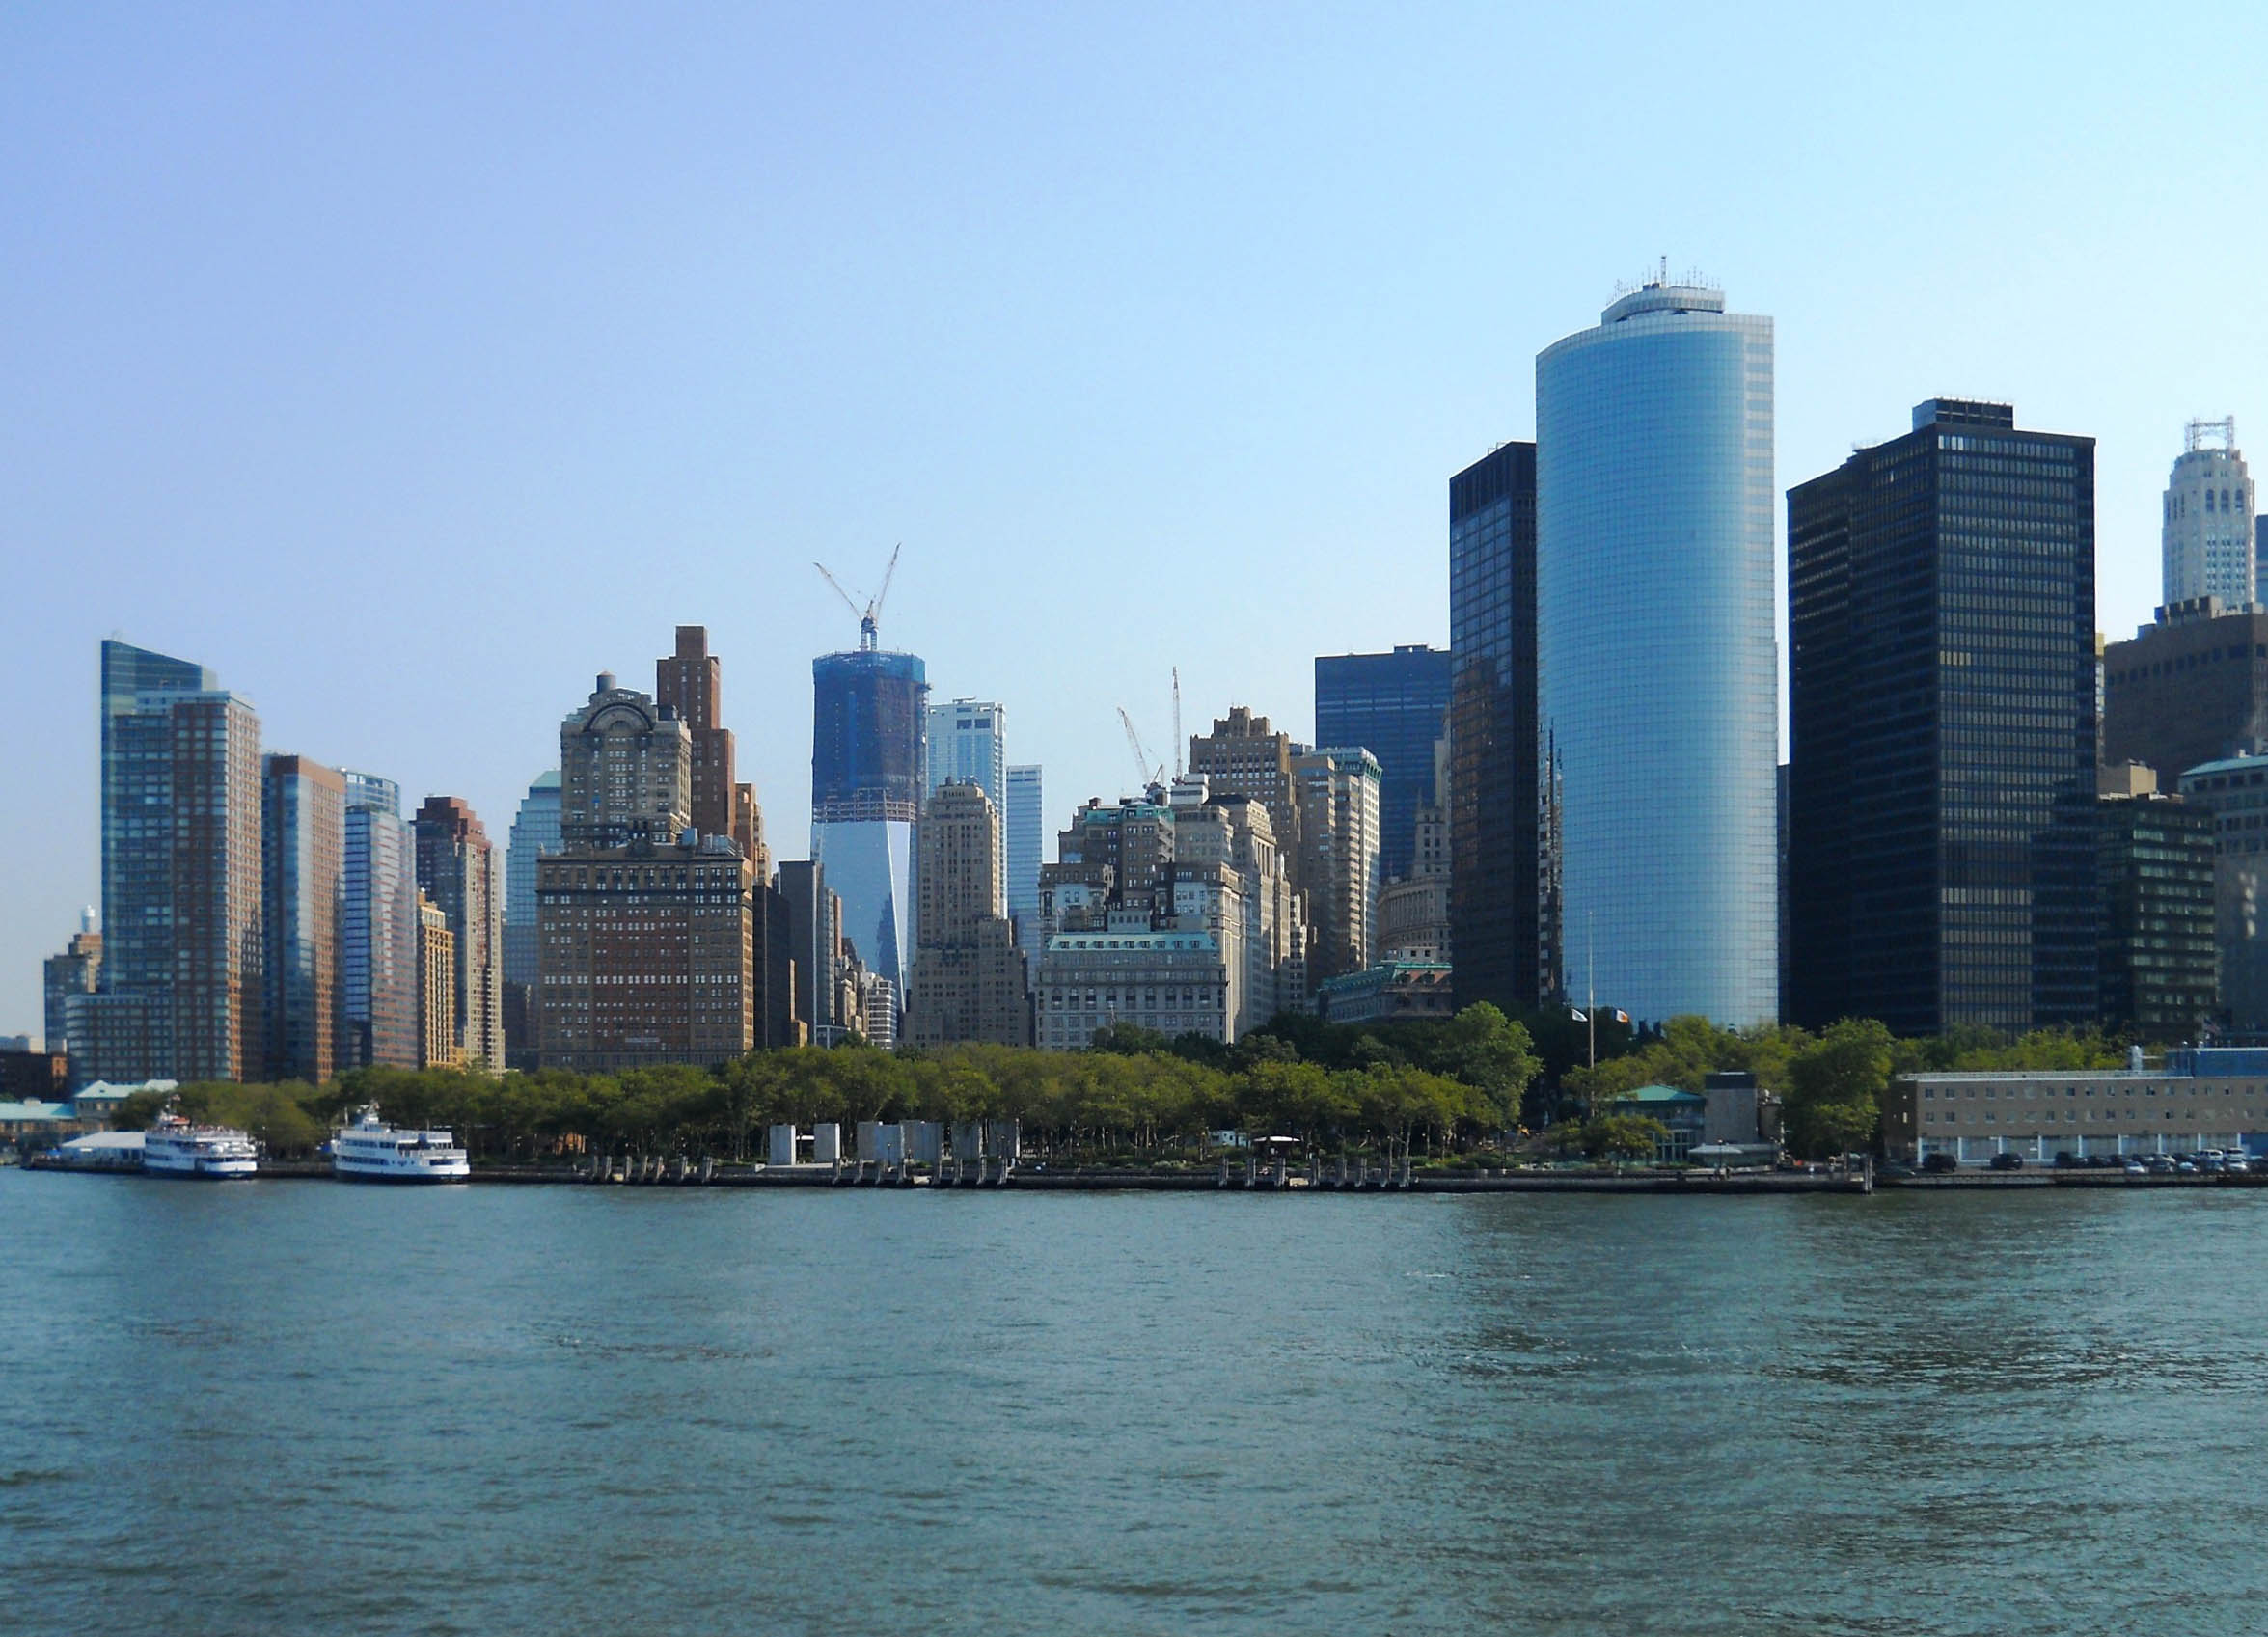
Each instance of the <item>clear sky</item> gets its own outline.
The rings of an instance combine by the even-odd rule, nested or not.
[[[1046,764],[1051,820],[1134,781],[1115,706],[1166,754],[1169,667],[1180,666],[1190,728],[1235,700],[1310,733],[1313,655],[1446,639],[1446,479],[1497,442],[1533,433],[1533,356],[1666,255],[1778,322],[1778,482],[1783,489],[1907,426],[1911,403],[1939,393],[2012,399],[2022,423],[2099,438],[2100,624],[2125,636],[2158,599],[2158,498],[2187,418],[2227,414],[2265,456],[2262,14],[2146,14],[2128,5],[1977,6],[11,6],[0,16],[0,631],[18,702],[0,718],[0,1032],[40,1031],[38,966],[97,895],[96,644],[110,634],[208,665],[261,710],[267,744],[471,800],[501,846],[520,793],[603,667],[644,688],[678,621],[706,623],[777,857],[806,850],[812,654],[853,642],[856,625],[808,563],[868,586],[902,540],[884,641],[923,654],[937,694],[1005,700],[1012,760]]]

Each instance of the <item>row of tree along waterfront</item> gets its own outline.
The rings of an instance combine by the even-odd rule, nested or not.
[[[2113,1067],[2124,1057],[2124,1043],[2095,1034],[2039,1033],[2012,1041],[1982,1033],[1903,1042],[1873,1021],[1844,1021],[1816,1034],[1788,1026],[1741,1033],[1684,1017],[1634,1040],[1626,1027],[1601,1032],[1602,1061],[1580,1062],[1588,1038],[1560,1013],[1516,1020],[1484,1003],[1447,1020],[1355,1027],[1287,1015],[1231,1048],[1121,1025],[1099,1032],[1092,1050],[1069,1053],[978,1045],[889,1054],[862,1045],[763,1051],[710,1068],[672,1064],[604,1075],[362,1069],[324,1084],[197,1082],[178,1092],[182,1113],[248,1131],[281,1158],[311,1154],[350,1110],[374,1100],[396,1125],[449,1127],[479,1160],[506,1162],[586,1151],[684,1154],[743,1160],[760,1152],[765,1126],[833,1121],[1018,1119],[1033,1151],[1074,1160],[1196,1160],[1212,1132],[1295,1136],[1323,1153],[1380,1151],[1442,1159],[1505,1158],[1510,1150],[1646,1158],[1659,1128],[1616,1108],[1618,1097],[1647,1083],[1699,1090],[1708,1072],[1743,1068],[1783,1098],[1786,1141],[1799,1155],[1864,1149],[1875,1139],[1881,1100],[1896,1075],[1926,1069]],[[121,1124],[146,1124],[164,1100],[147,1093],[126,1104]]]

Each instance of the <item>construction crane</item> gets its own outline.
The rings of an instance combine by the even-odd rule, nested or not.
[[[1119,706],[1118,712],[1129,746],[1136,760],[1138,783],[1145,788],[1151,784],[1164,782],[1164,769],[1161,763],[1154,764],[1127,710]]]
[[[879,590],[861,611],[858,601],[825,564],[815,561],[813,565],[860,620],[859,649],[862,652],[876,651],[879,645],[878,623],[880,612],[888,593],[902,548],[902,542],[894,547]]]

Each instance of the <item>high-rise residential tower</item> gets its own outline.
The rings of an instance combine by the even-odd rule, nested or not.
[[[995,701],[957,699],[943,703],[932,701],[926,711],[924,801],[949,782],[972,782],[983,790],[1002,833],[996,839],[1002,859],[1006,856],[1007,777],[1004,706]],[[1005,875],[1002,871],[1002,897],[995,913],[1006,916]],[[916,921],[920,892],[916,885]]]
[[[845,935],[866,967],[902,997],[913,950],[913,834],[923,794],[928,687],[920,658],[862,645],[860,650],[824,655],[813,661],[812,860],[823,865],[828,885],[842,899]]]
[[[1789,800],[1790,1021],[1816,1026],[1851,1015],[1877,1018],[1900,1034],[1926,1035],[1966,1023],[2011,1031],[2091,1021],[2097,1002],[2094,839],[2095,753],[2093,440],[2017,429],[2010,406],[1935,398],[1916,408],[1910,433],[1869,449],[1789,493],[1791,749]]]
[[[562,850],[537,858],[538,981],[534,995],[539,1063],[598,1074],[661,1063],[715,1064],[739,1057],[761,1042],[772,1011],[766,996],[769,888],[731,834],[699,832],[691,824],[693,740],[685,723],[652,698],[601,672],[588,701],[560,725]]]
[[[536,880],[538,858],[560,851],[560,774],[553,769],[535,778],[519,805],[510,832],[506,859],[502,969],[504,984],[505,1031],[507,1064],[534,1050],[534,1019],[530,1007],[539,973]]]
[[[76,997],[66,1008],[70,1051],[84,1058],[88,1078],[123,1081],[159,1078],[235,1080],[258,1077],[263,1065],[261,774],[259,717],[245,700],[217,688],[204,668],[108,640],[102,645],[102,813],[105,947],[98,993]]]
[[[60,954],[47,957],[43,964],[43,1046],[48,1052],[68,1052],[68,1008],[71,996],[95,994],[98,986],[101,958],[101,933],[95,927],[96,914],[91,905],[82,915],[82,926]],[[70,1081],[74,1088],[81,1082],[74,1072]]]
[[[398,787],[393,780],[346,769],[342,774],[344,797],[341,969],[345,1038],[341,1054],[342,1067],[383,1066],[416,1067],[421,1059],[422,932],[416,875],[416,842],[411,825],[400,814]]]
[[[1019,1047],[1031,1044],[1031,1008],[1025,962],[1015,945],[1013,929],[999,910],[1002,897],[1001,826],[997,808],[977,781],[943,782],[927,800],[918,831],[916,947],[906,1009],[906,1037],[917,1047],[979,1041]]]
[[[1662,279],[1616,299],[1596,327],[1558,341],[1537,358],[1537,628],[1540,723],[1555,761],[1566,951],[1570,973],[1595,971],[1599,998],[1653,1022],[1690,1012],[1735,1027],[1770,1023],[1778,1013],[1776,883],[1777,673],[1773,538],[1773,338],[1770,318],[1727,314],[1722,290]]]
[[[1312,931],[1309,976],[1314,983],[1365,969],[1377,955],[1376,919],[1380,885],[1380,771],[1377,759],[1363,747],[1345,747],[1300,751],[1291,762],[1300,803],[1301,878],[1306,884],[1307,912]]]
[[[1380,869],[1385,880],[1400,880],[1412,874],[1416,812],[1433,799],[1435,746],[1445,734],[1452,677],[1453,654],[1422,644],[1398,644],[1390,653],[1320,656],[1314,662],[1317,744],[1367,749],[1380,763]]]
[[[1448,736],[1449,914],[1455,991],[1461,1002],[1530,1008],[1558,992],[1560,975],[1557,881],[1537,713],[1536,583],[1536,445],[1506,442],[1450,480],[1450,601],[1452,670]]]
[[[2255,534],[2253,487],[2231,420],[2191,421],[2186,428],[2184,452],[2174,461],[2163,502],[2162,532],[2164,605],[2169,608],[2205,597],[2215,598],[2227,612],[2242,609],[2255,600]]]
[[[271,754],[265,758],[262,799],[265,938],[265,1078],[323,1083],[338,1070],[346,1036],[341,916],[344,904],[345,783],[339,772],[298,755]]]
[[[1045,834],[1043,769],[1037,765],[1018,765],[1006,769],[1006,869],[1005,893],[1007,913],[1015,926],[1018,946],[1029,960],[1042,946],[1039,920],[1039,874],[1044,863]]]
[[[709,653],[705,626],[678,626],[675,633],[674,654],[657,661],[656,703],[685,723],[691,739],[690,809],[692,826],[705,834],[730,835],[741,847],[743,854],[757,863],[759,876],[769,878],[768,861],[762,859],[761,822],[752,785],[735,781],[735,737],[723,725],[721,660]]]
[[[414,816],[418,886],[447,916],[457,968],[453,1015],[464,1065],[501,1073],[506,1063],[502,957],[504,905],[499,864],[481,823],[467,803],[456,797],[431,796]]]

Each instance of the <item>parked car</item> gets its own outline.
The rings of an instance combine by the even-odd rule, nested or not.
[[[1935,1174],[1945,1174],[1954,1172],[1957,1168],[1957,1161],[1953,1155],[1937,1151],[1926,1156],[1922,1163],[1922,1170],[1926,1173]]]
[[[2231,1155],[2224,1160],[2226,1172],[2232,1174],[2248,1174],[2252,1168],[2251,1161],[2242,1156]]]
[[[2149,1173],[2157,1175],[2168,1175],[2174,1174],[2177,1165],[2170,1155],[2151,1155],[2145,1162]]]
[[[2004,1151],[1993,1156],[1989,1162],[1989,1168],[1996,1171],[2014,1171],[2022,1168],[2025,1162],[2023,1157],[2017,1153]]]
[[[1878,1180],[1886,1181],[1910,1179],[1919,1174],[1914,1166],[1899,1161],[1885,1161],[1877,1168],[1876,1175]]]
[[[2055,1155],[2054,1163],[2056,1169],[2071,1169],[2082,1168],[2082,1162],[2078,1157],[2067,1151],[2060,1151]]]
[[[2138,1160],[2129,1159],[2122,1160],[2121,1169],[2127,1176],[2145,1176],[2148,1174],[2148,1168]]]

